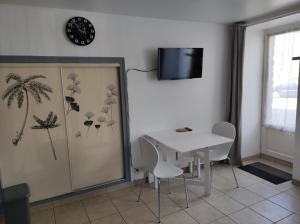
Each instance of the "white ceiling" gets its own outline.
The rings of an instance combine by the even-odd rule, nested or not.
[[[243,20],[263,15],[286,7],[290,7],[296,4],[300,4],[300,0],[0,0],[0,3],[29,5],[49,7],[57,8],[72,9],[90,11],[126,15],[159,18],[181,20],[199,21],[206,22],[227,23],[234,22]]]

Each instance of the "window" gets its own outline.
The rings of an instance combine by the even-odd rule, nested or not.
[[[297,62],[292,60],[293,57],[300,56],[300,30],[296,31],[292,31],[268,36],[268,54],[267,67],[268,69],[267,80],[265,84],[266,91],[265,108],[265,115],[264,124],[266,127],[270,127],[288,132],[294,132],[295,130],[297,99],[298,82],[299,70],[299,66]]]

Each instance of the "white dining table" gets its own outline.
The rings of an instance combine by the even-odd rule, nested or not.
[[[204,185],[205,195],[209,195],[211,191],[210,156],[210,150],[213,150],[214,146],[220,145],[233,142],[233,139],[222,136],[195,128],[191,131],[185,132],[177,132],[174,130],[164,130],[150,133],[146,135],[154,141],[157,146],[163,146],[178,153],[186,153],[190,152],[203,151],[204,155],[204,182],[202,182],[198,179],[194,179],[189,181],[190,183],[194,183],[198,185]],[[164,158],[167,160],[169,158]]]

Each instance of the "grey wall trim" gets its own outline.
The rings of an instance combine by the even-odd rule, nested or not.
[[[120,80],[120,86],[121,98],[122,118],[122,124],[123,132],[122,130],[123,135],[124,155],[124,163],[125,177],[127,181],[131,181],[131,156],[130,139],[129,118],[129,108],[128,99],[127,82],[127,78],[125,70],[125,62],[124,58],[121,58],[119,63],[120,67],[119,66]]]
[[[253,18],[247,19],[249,20],[244,21],[244,25],[246,26],[250,26],[255,25],[266,22],[276,19],[279,19],[284,17],[289,16],[300,13],[300,6],[299,2],[288,7],[274,11],[268,14],[260,16]]]
[[[36,206],[60,200],[75,196],[79,196],[90,192],[98,190],[103,189],[116,185],[121,184],[127,182],[126,180],[122,179],[120,180],[114,181],[112,182],[99,185],[84,189],[77,191],[72,192],[57,196],[46,199],[41,200],[30,203],[30,206]],[[1,215],[1,211],[0,213]]]
[[[66,57],[46,56],[7,56],[3,55],[5,56],[0,56],[0,63],[98,63],[102,64],[107,63],[116,63],[120,64],[121,67],[122,63],[124,66],[124,58],[122,57]]]
[[[45,56],[8,56],[4,55],[0,57],[0,63],[86,63],[109,64],[119,64],[119,68],[120,82],[119,84],[121,101],[122,130],[123,143],[124,161],[124,173],[125,177],[119,180],[117,180],[109,184],[105,184],[105,186],[117,184],[120,182],[131,181],[130,161],[131,161],[130,137],[129,126],[129,111],[128,104],[127,83],[125,71],[125,61],[123,57],[67,57]]]

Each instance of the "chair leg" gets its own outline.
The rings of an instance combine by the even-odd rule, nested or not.
[[[159,224],[161,220],[160,219],[160,178],[157,178],[158,187],[157,191],[158,189],[157,193],[158,191],[157,197],[158,195],[158,202],[157,200],[158,204],[158,222]]]
[[[210,165],[210,187],[212,184],[212,177],[213,167],[213,163],[211,160]]]
[[[170,178],[168,178],[168,190],[169,192],[167,193],[171,194],[171,189],[170,182]]]
[[[186,208],[189,208],[188,199],[188,195],[186,183],[186,179],[185,175],[183,175],[184,183],[185,192],[186,202]]]
[[[140,197],[141,199],[143,185],[146,180],[146,176],[142,181],[140,185],[140,188],[138,197],[137,202],[140,202]]]
[[[236,184],[237,188],[239,188],[239,187],[236,175],[234,169],[234,168],[230,159],[229,158],[229,163],[230,163],[233,174]]]

